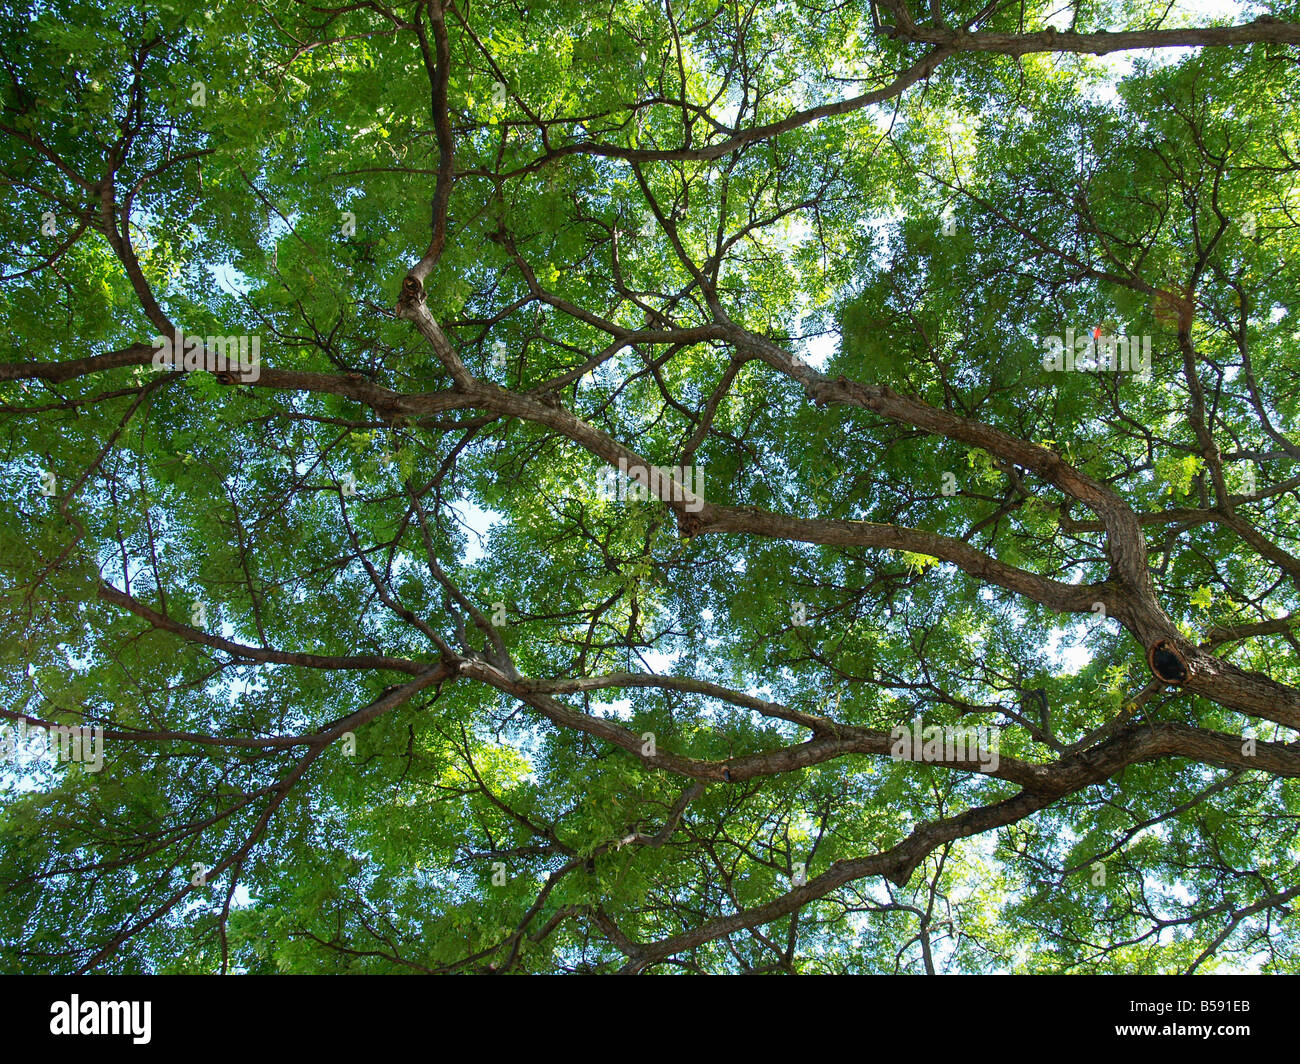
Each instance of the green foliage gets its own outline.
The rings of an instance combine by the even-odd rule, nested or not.
[[[6,505],[0,508],[0,728],[22,717],[107,728],[104,770],[30,757],[0,765],[0,970],[31,972],[671,971],[754,972],[1298,970],[1295,746],[1297,537],[1300,96],[1293,50],[1267,43],[1134,53],[1118,71],[1093,54],[962,51],[870,107],[843,102],[892,85],[931,46],[873,32],[870,4],[463,4],[446,10],[446,115],[438,114],[438,5],[263,6],[12,3],[0,16],[0,174],[3,178],[0,382]],[[660,502],[611,499],[596,486],[614,446],[664,466],[705,470],[703,530]],[[168,321],[193,335],[260,337],[260,375],[154,372],[151,345]],[[1152,340],[1150,376],[1046,370],[1044,339],[1101,327]],[[891,759],[883,738],[921,715],[927,725],[992,728],[1002,769]],[[1240,690],[1160,687],[1145,665],[1156,612],[1241,682]],[[446,240],[422,277],[428,312],[476,383],[469,393],[396,303],[442,224]],[[945,24],[1004,34],[1045,24],[1051,5],[998,9],[944,3]],[[1157,23],[1165,8],[1092,1],[1072,8],[1080,31]],[[1123,563],[1147,558],[1152,612],[1112,617]],[[1268,769],[1241,765],[1234,748],[1251,727],[1271,751]],[[1149,728],[1192,740],[1175,752],[1134,753]],[[438,668],[437,677],[380,713],[365,707]],[[1139,514],[1126,555],[1102,521]],[[494,634],[522,679],[490,673]],[[1045,798],[1031,786],[1039,767],[1068,783]],[[781,351],[823,370],[810,384]]]

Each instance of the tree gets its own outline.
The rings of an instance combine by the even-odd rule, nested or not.
[[[219,5],[200,13],[62,0],[11,5],[3,19],[4,321],[3,708],[10,748],[0,805],[0,956],[7,971],[1296,971],[1300,684],[1296,315],[1300,250],[1300,15],[1290,3],[1206,24],[1165,5],[957,3],[470,3]]]

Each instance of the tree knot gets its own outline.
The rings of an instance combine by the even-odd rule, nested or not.
[[[424,302],[424,291],[421,282],[413,276],[408,274],[403,280],[401,292],[397,306],[397,311],[399,315],[413,307]]]
[[[1150,670],[1157,678],[1167,685],[1176,686],[1185,682],[1189,676],[1191,671],[1185,658],[1169,640],[1159,640],[1148,649],[1147,659]]]

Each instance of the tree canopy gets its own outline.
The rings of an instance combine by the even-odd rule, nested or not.
[[[973,1],[455,0],[138,5],[127,0],[17,0],[0,11],[1,344],[0,703],[0,968],[25,972],[1179,972],[1299,970],[1300,618],[1300,4]]]

